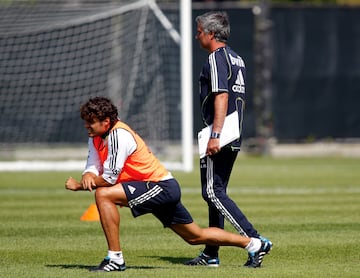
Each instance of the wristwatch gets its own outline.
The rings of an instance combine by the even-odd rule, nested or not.
[[[220,137],[220,133],[214,132],[212,132],[210,136],[211,139],[219,139]]]

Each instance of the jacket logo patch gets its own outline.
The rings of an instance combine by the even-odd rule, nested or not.
[[[130,185],[128,185],[128,188],[131,194],[133,194],[135,192],[136,188]]]

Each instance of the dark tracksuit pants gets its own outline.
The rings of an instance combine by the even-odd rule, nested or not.
[[[204,199],[208,204],[209,210],[209,227],[215,227],[224,228],[224,219],[225,217],[240,234],[249,237],[259,237],[258,233],[235,203],[227,194],[227,188],[231,172],[238,153],[230,149],[225,147],[218,154],[211,156],[207,156],[200,160],[200,168],[202,188],[202,195]],[[218,246],[206,246],[204,253],[211,256],[217,256],[219,248]]]

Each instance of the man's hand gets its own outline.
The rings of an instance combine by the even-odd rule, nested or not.
[[[83,175],[81,181],[81,185],[84,190],[87,190],[92,191],[92,189],[96,188],[95,179],[97,176],[95,174],[88,172]]]
[[[65,188],[69,190],[76,191],[81,190],[83,189],[80,183],[73,178],[71,177],[70,177],[66,180],[65,184]]]
[[[210,139],[208,143],[206,154],[207,155],[214,155],[220,151],[221,150],[220,145],[220,141],[219,139],[211,138]]]

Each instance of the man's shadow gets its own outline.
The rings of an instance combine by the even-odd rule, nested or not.
[[[160,260],[169,262],[173,264],[185,265],[184,264],[185,262],[190,260],[193,258],[177,257],[161,256],[145,256],[148,258],[154,258]]]
[[[92,265],[72,264],[57,264],[49,265],[49,264],[44,266],[51,268],[72,269],[80,269],[89,270],[94,267],[96,267],[96,265]],[[164,261],[169,262],[172,264],[176,264],[183,265],[185,261],[189,260],[190,258],[179,257],[159,256],[142,256],[148,258],[152,258]],[[153,266],[145,266],[127,265],[126,268],[129,269],[154,269],[165,268],[167,267]]]
[[[52,268],[69,269],[73,269],[86,270],[90,271],[90,269],[96,267],[96,265],[90,265],[72,264],[55,264],[53,265],[44,265],[47,267]],[[165,267],[147,266],[132,266],[126,265],[126,269],[156,269],[163,268]]]
[[[85,265],[69,264],[68,265],[64,264],[56,264],[52,265],[46,264],[48,265],[44,265],[47,267],[52,268],[71,269],[89,269],[93,267],[95,266]]]

